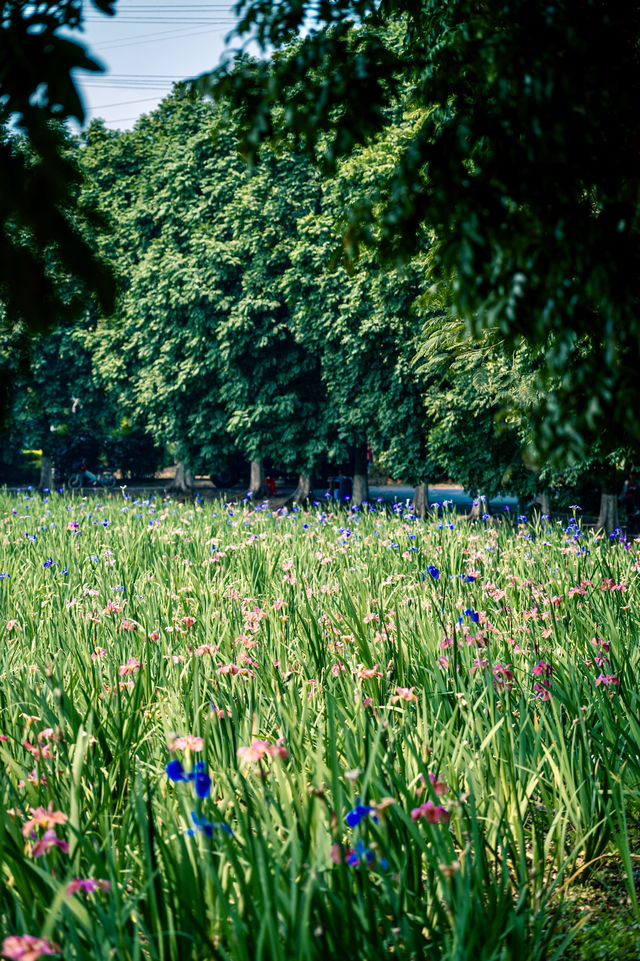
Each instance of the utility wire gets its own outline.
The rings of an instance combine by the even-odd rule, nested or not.
[[[167,17],[141,18],[121,18],[119,22],[122,24],[154,25],[173,24],[182,24],[183,26],[194,25],[225,25],[238,23],[236,19],[231,17],[222,18],[184,17],[172,15]],[[87,18],[87,23],[102,23],[102,20]]]
[[[89,112],[93,112],[109,108],[111,108],[123,105],[129,105],[142,103],[155,102],[157,98],[155,97],[150,97],[134,100],[122,101],[106,104],[94,105],[85,109]]]
[[[217,28],[213,27],[211,29],[185,33],[178,33],[175,29],[158,33],[159,34],[141,35],[140,39],[131,36],[115,41],[99,45],[99,57],[103,50],[120,49],[127,46],[136,46],[145,45],[151,43],[160,43],[175,39],[186,39],[193,36],[201,36],[205,34],[216,32]]]

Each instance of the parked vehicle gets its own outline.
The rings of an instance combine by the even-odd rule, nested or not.
[[[114,473],[110,469],[102,467],[97,468],[95,475],[89,470],[84,462],[80,462],[73,465],[75,469],[69,476],[67,480],[67,487],[71,490],[76,490],[82,488],[88,482],[94,487],[98,486],[109,489],[114,487],[116,479]]]

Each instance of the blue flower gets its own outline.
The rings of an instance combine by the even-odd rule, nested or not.
[[[440,570],[433,565],[429,565],[428,570],[429,574],[435,579],[433,580],[438,580],[440,576]]]
[[[373,809],[371,806],[360,804],[360,799],[357,799],[356,806],[346,814],[346,820],[348,827],[355,827],[370,814]],[[375,817],[374,820],[378,820]]]
[[[0,573],[0,579],[2,579],[10,577],[9,573],[3,571],[1,572]]]
[[[194,825],[194,829],[188,829],[187,833],[192,836],[200,830],[206,837],[211,838],[215,829],[219,829],[233,837],[233,832],[229,825],[222,822],[210,822],[204,817],[198,815],[196,811],[191,811],[191,818]]]
[[[464,575],[463,578],[463,582],[466,583],[471,583],[475,581],[475,577],[468,575]]]
[[[197,796],[202,799],[209,797],[211,789],[212,783],[211,779],[208,774],[204,762],[197,762],[188,778],[194,781],[194,787]]]
[[[188,780],[188,777],[185,772],[182,764],[178,758],[167,763],[165,770],[169,779],[175,782]]]
[[[347,858],[347,863],[351,866],[355,866],[362,860],[372,864],[375,858],[375,850],[372,848],[366,848],[362,840],[358,840],[355,850],[351,851]],[[387,863],[385,859],[382,859],[380,863],[380,867],[386,867]]]
[[[50,557],[43,563],[43,567],[46,568],[52,567],[54,564],[52,557]]]
[[[463,616],[469,616],[474,623],[479,623],[479,613],[474,610],[470,608],[468,608],[463,611]]]

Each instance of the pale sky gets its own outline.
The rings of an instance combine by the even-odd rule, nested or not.
[[[225,39],[237,23],[233,13],[233,0],[193,0],[181,3],[176,0],[117,0],[115,17],[106,17],[88,2],[85,6],[85,31],[73,31],[72,38],[86,46],[89,54],[107,69],[104,74],[92,74],[82,71],[76,72],[84,102],[87,122],[101,116],[109,127],[130,129],[141,114],[149,112],[170,92],[173,82],[195,76],[218,65],[225,47]],[[235,37],[229,46],[236,49],[240,43]]]

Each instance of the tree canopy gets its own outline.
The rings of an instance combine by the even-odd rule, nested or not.
[[[86,4],[79,0],[62,0],[33,3],[23,0],[3,0],[0,15],[0,160],[2,243],[0,247],[0,297],[8,323],[20,320],[28,331],[45,329],[64,318],[79,314],[85,308],[87,294],[96,293],[104,310],[112,309],[115,291],[113,277],[82,234],[81,224],[94,216],[78,202],[79,172],[63,124],[69,118],[84,120],[84,110],[72,70],[101,71],[102,67],[88,55],[85,47],[63,32],[80,29]],[[93,5],[104,14],[113,15],[116,0],[92,0]]]
[[[531,0],[452,0],[446,4],[435,0],[338,0],[328,3],[241,0],[237,33],[277,52],[257,67],[242,56],[198,81],[198,89],[225,94],[243,113],[243,149],[253,157],[261,140],[292,135],[328,167],[357,143],[379,136],[388,120],[385,105],[393,95],[421,114],[413,134],[389,175],[381,179],[373,211],[381,228],[379,244],[388,257],[407,260],[421,244],[425,229],[435,235],[428,281],[448,287],[447,315],[464,319],[471,333],[494,327],[514,350],[522,339],[544,351],[545,363],[539,367],[538,444],[562,456],[582,453],[593,437],[605,438],[609,448],[640,439],[640,421],[633,414],[640,404],[640,389],[635,372],[640,345],[638,313],[640,240],[637,105],[640,92],[640,6],[627,0],[585,0],[579,11],[567,0],[544,4]],[[348,236],[353,245],[366,236],[369,220],[361,207],[354,210]]]

